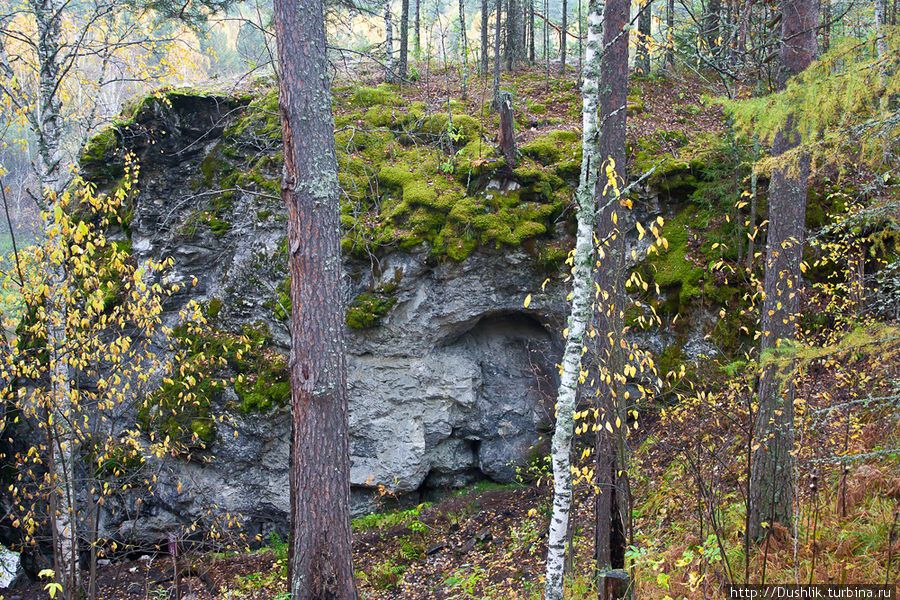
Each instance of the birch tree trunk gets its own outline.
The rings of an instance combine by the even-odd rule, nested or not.
[[[78,597],[79,577],[78,553],[74,438],[68,424],[71,389],[66,347],[67,295],[66,291],[67,275],[61,263],[52,267],[49,294],[46,307],[48,312],[48,343],[53,406],[49,409],[55,415],[49,443],[56,490],[51,502],[55,573],[56,581],[63,585],[63,593],[66,600]],[[69,181],[64,175],[62,145],[63,130],[62,105],[59,93],[62,70],[62,41],[61,24],[64,5],[60,0],[37,0],[32,5],[37,27],[37,53],[39,68],[38,100],[34,119],[37,141],[37,166],[42,199],[47,216],[44,226],[52,251],[64,256],[63,237],[56,229],[52,208]]]
[[[777,348],[796,339],[796,316],[799,309],[800,264],[802,259],[808,179],[810,167],[809,156],[803,153],[791,164],[779,164],[773,169],[769,191],[769,223],[766,248],[765,289],[761,318],[761,363]],[[754,451],[751,469],[749,534],[752,539],[764,538],[767,530],[762,523],[778,523],[790,528],[793,517],[793,446],[794,436],[793,411],[794,389],[793,380],[779,381],[775,365],[762,364],[758,391],[759,407],[754,426]],[[782,89],[789,77],[800,73],[814,60],[816,53],[817,0],[783,0],[781,5],[782,21],[781,65],[778,83]],[[784,128],[776,135],[772,150],[774,158],[795,148],[801,140],[790,116]]]
[[[357,594],[353,578],[350,538],[349,489],[349,442],[340,245],[339,196],[322,0],[275,0],[274,7],[276,37],[281,68],[279,106],[281,113],[285,162],[281,193],[288,212],[289,265],[292,300],[290,374],[292,394],[292,436],[290,476],[291,534],[288,578],[292,600],[356,600]]]
[[[573,297],[562,363],[562,374],[556,402],[556,423],[552,443],[552,458],[554,481],[553,505],[549,531],[545,596],[547,600],[562,600],[563,596],[566,538],[572,499],[571,462],[570,455],[574,424],[573,419],[577,389],[582,377],[582,358],[585,333],[590,319],[593,257],[593,234],[598,166],[597,133],[598,121],[597,117],[601,48],[601,20],[599,0],[590,0],[589,5],[584,77],[582,86],[583,154],[579,186],[577,191],[578,221],[573,272]]]
[[[393,28],[390,4],[390,0],[385,0],[384,14],[386,42],[385,78],[386,82],[391,83],[394,81],[394,61],[393,38]]]

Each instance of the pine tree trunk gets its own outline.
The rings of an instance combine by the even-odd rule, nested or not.
[[[279,105],[281,110],[285,164],[282,194],[288,213],[288,241],[292,307],[290,375],[292,392],[292,434],[290,480],[291,508],[291,534],[288,578],[292,600],[355,600],[357,596],[353,575],[350,540],[348,408],[342,301],[342,266],[340,254],[339,196],[322,0],[276,0],[274,4],[275,29],[281,68]]]
[[[595,284],[601,292],[598,297],[594,323],[596,332],[591,348],[591,368],[600,370],[590,376],[598,380],[598,407],[600,418],[596,444],[596,475],[599,492],[595,506],[595,558],[597,575],[601,577],[610,570],[623,568],[627,521],[629,513],[625,439],[627,418],[624,401],[624,376],[625,354],[620,344],[624,335],[625,224],[630,218],[620,204],[616,189],[608,183],[607,169],[612,167],[619,187],[625,187],[625,138],[628,71],[628,25],[630,18],[630,0],[607,0],[603,23],[604,56],[601,62],[601,71],[604,75],[599,101],[601,124],[599,138],[600,186],[598,216],[595,234],[600,245],[600,264],[595,273]]]
[[[751,469],[749,535],[757,541],[767,533],[762,523],[778,523],[790,528],[793,515],[793,414],[794,386],[791,378],[780,382],[775,365],[766,362],[776,348],[795,339],[796,331],[807,196],[807,182],[810,167],[808,155],[802,154],[794,164],[777,164],[773,171],[769,188],[769,224],[767,238],[765,279],[765,295],[762,308],[761,371],[758,394],[759,408],[754,427],[755,448]],[[812,62],[816,53],[817,0],[783,0],[781,7],[782,39],[779,87],[783,87],[788,77],[799,74]],[[801,140],[790,116],[784,129],[776,135],[771,156],[776,157],[796,147]]]
[[[646,76],[650,74],[650,54],[651,32],[652,0],[646,0],[644,4],[641,6],[638,21],[638,41],[635,60],[635,69],[638,74],[642,76]]]
[[[590,0],[589,7],[584,81],[582,86],[583,154],[579,187],[577,192],[578,208],[578,221],[573,274],[573,298],[562,364],[562,374],[556,402],[556,421],[552,444],[552,459],[554,479],[553,511],[549,529],[545,598],[549,600],[562,600],[565,562],[565,544],[572,498],[571,466],[570,455],[574,423],[573,414],[582,367],[581,362],[585,334],[591,311],[593,253],[593,233],[598,166],[597,139],[598,119],[597,115],[601,46],[601,22],[599,0]]]
[[[386,45],[385,74],[385,81],[391,84],[394,80],[394,61],[393,38],[393,28],[390,4],[390,0],[386,0],[384,7],[384,15],[386,38],[385,47]]]
[[[522,30],[522,12],[519,4],[519,0],[508,0],[506,20],[506,51],[507,69],[510,71],[521,65],[524,59],[524,50]]]
[[[401,83],[407,79],[408,65],[408,47],[409,15],[409,0],[402,0],[401,5],[400,34],[399,67],[398,67]]]

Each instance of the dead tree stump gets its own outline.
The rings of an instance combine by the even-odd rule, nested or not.
[[[499,145],[507,165],[510,169],[514,168],[516,163],[517,153],[515,139],[515,135],[512,102],[512,93],[505,91],[501,91],[498,95],[497,101],[500,120]]]
[[[614,569],[599,574],[598,579],[598,600],[632,600],[632,592],[629,575],[625,570],[619,569]]]

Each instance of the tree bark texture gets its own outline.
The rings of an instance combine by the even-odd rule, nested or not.
[[[57,493],[50,499],[56,582],[63,584],[63,595],[68,600],[78,597],[80,585],[78,547],[75,466],[76,457],[75,440],[68,424],[71,386],[67,355],[67,276],[64,265],[53,265],[49,279],[50,289],[46,302],[48,318],[48,342],[54,417],[49,440],[50,457]],[[61,255],[63,239],[59,232],[51,233],[56,227],[51,208],[68,184],[68,176],[63,177],[63,123],[60,84],[63,75],[62,54],[62,21],[65,4],[57,0],[40,0],[32,4],[37,30],[36,46],[39,68],[37,107],[32,120],[37,140],[37,169],[43,207],[46,211],[45,233]]]
[[[281,67],[279,106],[281,111],[285,163],[281,194],[288,212],[289,269],[291,277],[291,334],[290,375],[292,391],[292,433],[290,483],[291,506],[291,537],[289,551],[289,581],[292,600],[355,600],[357,593],[354,585],[350,542],[348,409],[342,301],[342,269],[340,251],[339,196],[322,0],[275,0],[274,12],[278,54]]]
[[[780,346],[795,340],[798,309],[808,181],[810,165],[808,155],[802,154],[796,160],[778,164],[773,170],[769,188],[769,217],[765,270],[765,291],[761,319],[761,371],[758,393],[759,407],[754,426],[755,448],[751,470],[749,535],[757,541],[767,533],[762,523],[778,523],[790,528],[793,515],[793,417],[794,386],[791,378],[781,382],[775,365],[767,361]],[[801,73],[813,60],[816,54],[817,0],[782,0],[781,62],[778,80],[779,87],[784,87],[788,77]],[[796,147],[801,140],[790,116],[784,129],[776,135],[771,151],[774,158]]]
[[[414,19],[414,47],[417,58],[421,53],[421,22],[420,18],[421,8],[421,0],[416,0],[415,4]]]
[[[517,155],[515,136],[514,116],[512,102],[512,94],[508,92],[501,92],[499,96],[499,103],[498,107],[500,124],[500,129],[498,139],[501,150],[507,165],[510,169],[515,168]]]
[[[577,198],[578,203],[576,244],[573,271],[573,297],[562,364],[562,374],[556,402],[556,421],[552,444],[552,458],[554,481],[553,505],[549,533],[546,567],[545,598],[549,600],[563,600],[566,540],[572,499],[571,462],[570,454],[574,423],[573,415],[578,385],[581,379],[583,347],[585,335],[590,318],[593,258],[593,230],[595,214],[595,190],[597,185],[598,161],[597,137],[601,44],[601,22],[599,0],[590,0],[589,7],[584,80],[582,85],[583,157]]]
[[[401,5],[400,34],[399,64],[398,68],[401,81],[407,79],[408,67],[409,9],[409,0],[402,0]]]
[[[561,12],[560,59],[560,73],[564,74],[566,69],[567,49],[567,38],[568,16],[568,7],[567,0],[562,0]]]
[[[621,190],[625,181],[625,145],[628,72],[628,25],[630,18],[630,0],[607,0],[603,22],[603,46],[606,50],[601,61],[601,71],[604,75],[599,95],[601,125],[599,135],[600,181],[596,235],[599,244],[598,257],[599,266],[594,273],[598,291],[594,319],[596,334],[592,339],[590,368],[598,382],[598,407],[600,419],[596,443],[596,475],[599,492],[595,503],[595,560],[598,574],[613,568],[623,568],[629,510],[626,470],[625,439],[627,418],[624,397],[624,366],[626,358],[621,343],[624,334],[625,224],[629,217],[620,203],[617,191],[609,183],[608,171],[612,170]]]
[[[522,64],[525,56],[522,29],[523,25],[522,12],[520,7],[519,0],[508,0],[506,20],[506,47],[505,47],[507,66],[507,70],[512,70]]]

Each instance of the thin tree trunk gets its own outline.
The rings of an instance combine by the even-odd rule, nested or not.
[[[611,570],[623,568],[629,506],[625,441],[627,422],[624,398],[624,374],[625,356],[621,344],[624,334],[625,222],[629,219],[619,202],[618,189],[625,183],[625,138],[628,71],[628,24],[630,20],[630,0],[607,0],[603,23],[604,53],[600,69],[604,76],[599,99],[601,120],[599,143],[601,173],[611,171],[616,185],[602,177],[595,235],[605,256],[595,274],[595,284],[601,292],[598,296],[594,322],[596,333],[591,346],[591,365],[599,368],[598,425],[595,470],[599,492],[595,507],[595,559],[601,597],[605,592],[605,577]]]
[[[707,7],[707,11],[704,17],[704,34],[708,49],[710,54],[716,54],[718,50],[719,44],[720,27],[719,23],[721,8],[721,0],[709,0]]]
[[[421,33],[420,10],[421,0],[415,0],[414,23],[414,36],[415,34],[414,46],[416,57],[419,58],[421,54]]]
[[[488,39],[489,19],[488,0],[481,0],[481,49],[479,70],[481,77],[486,77],[488,70],[489,61],[488,56]]]
[[[495,7],[496,13],[494,37],[493,92],[493,103],[495,108],[499,108],[500,104],[500,75],[501,63],[500,48],[502,0],[495,0]]]
[[[879,65],[879,73],[882,86],[886,86],[888,77],[888,46],[887,33],[885,29],[887,24],[886,17],[885,0],[874,0],[874,8],[876,43],[876,48]],[[881,98],[882,108],[883,113],[887,111],[887,103],[889,94],[884,93]]]
[[[561,25],[560,62],[561,60],[560,69],[560,73],[565,75],[566,65],[567,38],[568,14],[568,7],[567,0],[562,0],[561,13],[562,11],[561,20]]]
[[[578,0],[578,80],[580,85],[582,82],[583,58],[583,23],[582,4],[582,0]]]
[[[467,78],[468,74],[467,51],[467,38],[465,12],[464,0],[459,0],[459,14],[460,36],[461,66],[462,70],[461,85],[461,95],[462,99],[467,99]]]
[[[748,236],[749,236],[746,260],[746,267],[748,271],[752,269],[755,261],[756,245],[756,240],[758,233],[756,223],[757,219],[758,201],[758,171],[754,165],[751,172],[750,214],[748,222]],[[759,141],[757,136],[754,136],[753,153],[754,163],[758,160],[759,150]]]
[[[401,5],[400,35],[399,68],[399,75],[401,82],[407,79],[408,63],[408,46],[409,14],[409,0],[402,0]]]
[[[635,60],[635,69],[638,74],[642,76],[646,76],[650,74],[650,55],[651,33],[652,0],[646,0],[640,10],[638,21],[638,41]]]
[[[769,223],[766,254],[765,291],[761,317],[761,373],[758,392],[759,408],[754,427],[756,444],[751,471],[751,514],[749,536],[758,540],[766,534],[763,523],[768,522],[770,527],[777,522],[790,529],[793,515],[793,414],[794,384],[790,377],[780,382],[775,364],[767,363],[776,348],[795,339],[801,277],[800,264],[802,259],[808,179],[810,166],[808,154],[801,154],[792,165],[778,164],[773,170],[769,191]],[[801,73],[816,56],[816,28],[818,21],[816,0],[783,0],[781,7],[782,39],[779,87],[783,87],[788,77]],[[776,135],[771,156],[776,157],[796,147],[801,140],[790,116],[783,130]]]
[[[522,19],[522,25],[521,29],[522,37],[522,55],[523,61],[527,60],[528,36],[528,19],[529,15],[528,6],[530,4],[530,0],[523,0],[521,13]]]
[[[340,255],[339,191],[322,0],[274,0],[274,19],[281,73],[279,80],[285,165],[281,192],[288,211],[289,265],[292,301],[290,374],[292,393],[292,435],[290,477],[291,534],[288,578],[292,600],[355,600],[357,596],[353,575],[350,540],[348,408],[342,301],[342,267]]]
[[[385,80],[389,83],[394,82],[394,61],[393,38],[393,31],[392,18],[390,4],[390,0],[386,0],[384,7],[384,15],[386,38],[386,42],[385,76]]]
[[[548,90],[549,90],[550,71],[550,57],[551,49],[548,17],[549,13],[549,0],[544,0],[544,6],[543,19],[544,25],[543,29],[544,41],[545,76],[545,83]]]
[[[584,338],[591,310],[593,251],[593,233],[598,166],[597,132],[598,122],[597,111],[601,48],[601,20],[599,0],[590,0],[589,7],[584,81],[582,86],[583,156],[578,194],[578,221],[573,274],[573,298],[562,364],[562,374],[556,402],[556,422],[552,445],[552,457],[554,480],[553,511],[549,531],[545,597],[549,600],[563,600],[565,544],[572,498],[571,465],[570,453],[574,422],[573,417],[577,389],[580,380]]]
[[[746,50],[746,43],[750,28],[750,19],[752,10],[753,0],[746,0],[745,4],[738,18],[738,28],[736,46],[737,52],[740,57]]]
[[[669,68],[674,68],[675,63],[674,42],[675,44],[674,35],[675,30],[674,26],[675,0],[668,0],[666,14],[666,27],[667,31],[666,36],[666,63]]]
[[[831,4],[831,0],[822,0],[822,11],[823,15],[822,22],[822,39],[823,51],[827,52],[830,47],[831,30],[832,26],[831,22],[832,18]]]
[[[528,3],[529,36],[528,45],[529,64],[535,65],[535,19],[534,2],[537,0],[526,0]]]
[[[75,502],[75,440],[68,426],[70,395],[70,380],[67,359],[67,278],[64,265],[51,266],[50,291],[46,303],[48,314],[48,347],[50,351],[50,383],[54,400],[53,430],[50,450],[56,489],[53,516],[55,579],[64,586],[63,592],[68,600],[78,597],[79,577],[77,524],[78,517]],[[62,139],[63,135],[62,106],[60,95],[62,36],[61,27],[64,4],[58,0],[41,0],[32,4],[37,26],[37,50],[39,69],[38,106],[33,120],[37,142],[37,163],[42,202],[47,212],[45,232],[52,247],[62,255],[63,236],[57,229],[50,209],[68,183],[62,176],[63,164]]]

